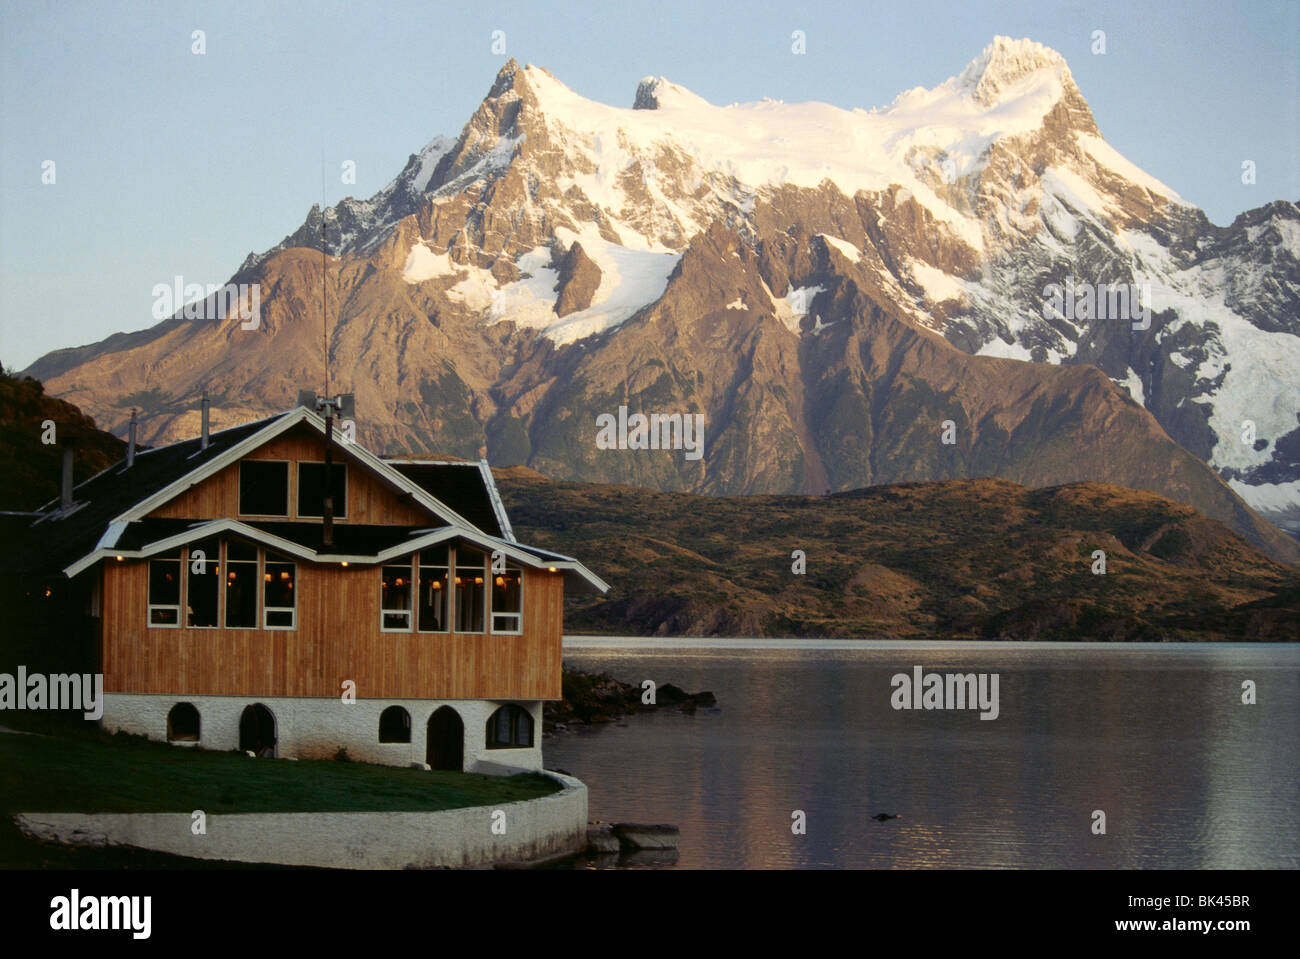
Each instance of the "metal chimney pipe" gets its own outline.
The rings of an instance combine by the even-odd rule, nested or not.
[[[209,409],[210,403],[205,389],[202,394],[201,405],[201,450],[206,450],[209,445]]]
[[[66,511],[71,507],[73,499],[73,469],[74,455],[73,448],[69,445],[64,445],[62,452],[61,498],[61,509]]]
[[[133,465],[136,451],[137,439],[137,412],[134,408],[131,414],[126,462],[126,468],[130,469]]]

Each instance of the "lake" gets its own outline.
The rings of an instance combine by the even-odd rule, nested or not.
[[[1294,645],[933,644],[851,641],[663,640],[568,637],[564,645],[565,665],[639,684],[646,679],[715,694],[720,708],[687,714],[670,708],[556,734],[543,742],[546,767],[566,769],[589,785],[591,820],[676,824],[681,831],[677,868],[1297,868],[1300,864],[1300,647]],[[979,709],[894,709],[892,702],[938,683],[946,701],[950,683],[924,679],[928,673],[985,674],[988,694],[997,675],[997,718],[981,719]],[[1243,681],[1255,683],[1256,704],[1243,705]],[[802,811],[806,832],[795,835],[796,811]],[[899,817],[882,823],[870,818],[880,812]]]

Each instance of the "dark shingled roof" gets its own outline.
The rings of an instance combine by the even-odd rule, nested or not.
[[[206,450],[197,438],[138,453],[130,470],[121,461],[75,487],[72,509],[61,515],[57,499],[45,505],[39,513],[0,513],[0,573],[55,575],[95,549],[113,519],[291,413],[285,413],[211,434]],[[392,462],[387,464],[487,534],[505,539],[494,504],[491,486],[478,462]],[[421,527],[335,523],[334,546],[325,553],[369,557],[407,540],[414,531],[447,525],[431,517]],[[129,523],[114,545],[131,552],[195,527],[196,519],[147,518]],[[321,522],[244,521],[248,526],[321,552]],[[540,557],[546,552],[527,548]]]
[[[92,551],[113,519],[134,505],[160,491],[289,413],[283,413],[254,422],[211,433],[207,450],[201,449],[200,437],[137,453],[131,469],[122,460],[80,484],[73,490],[73,506],[66,515],[52,512],[59,504],[55,499],[42,508],[46,515],[14,533],[7,527],[0,529],[0,573],[55,573]]]
[[[427,463],[393,462],[388,464],[484,532],[501,539],[504,535],[479,464],[472,461],[459,462],[431,462]]]

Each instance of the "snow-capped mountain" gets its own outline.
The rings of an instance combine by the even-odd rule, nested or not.
[[[719,492],[817,490],[896,480],[994,474],[1038,484],[1090,477],[1162,491],[1267,539],[1228,488],[1184,451],[1204,459],[1253,506],[1300,519],[1300,274],[1296,262],[1300,209],[1286,200],[1249,212],[1222,229],[1108,146],[1061,55],[1036,43],[999,37],[958,75],[933,89],[912,89],[881,110],[764,101],[719,107],[660,77],[641,80],[628,109],[588,101],[541,68],[508,62],[457,139],[434,139],[375,197],[318,210],[273,250],[248,257],[235,279],[262,284],[262,324],[255,333],[179,316],[149,331],[43,357],[28,372],[120,431],[125,393],[143,409],[153,438],[192,434],[199,389],[206,387],[230,420],[265,413],[321,379],[321,250],[325,250],[331,376],[357,393],[367,442],[400,450],[427,448],[529,464],[552,474]],[[702,465],[664,454],[614,455],[593,445],[594,417],[622,406],[706,414],[709,432]],[[954,421],[957,443],[938,446],[939,423]]]

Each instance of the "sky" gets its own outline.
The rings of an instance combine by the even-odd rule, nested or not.
[[[1300,0],[1114,2],[870,0],[832,3],[659,0],[653,3],[477,3],[260,0],[223,2],[0,1],[0,364],[20,370],[47,352],[150,326],[155,283],[225,283],[248,253],[272,247],[300,225],[312,204],[372,195],[400,172],[408,157],[437,135],[457,136],[507,57],[543,66],[576,92],[600,102],[629,107],[642,76],[664,76],[712,102],[822,101],[846,108],[886,106],[904,89],[934,86],[957,73],[998,34],[1033,39],[1061,52],[1108,142],[1223,226],[1243,211],[1277,199],[1300,200]],[[343,162],[355,162],[356,185],[340,182]],[[794,30],[805,31],[806,54],[791,52]],[[1242,161],[1255,162],[1255,184],[1242,184]],[[1092,52],[1096,30],[1105,31],[1105,54]],[[195,30],[203,31],[204,53],[195,53]]]

